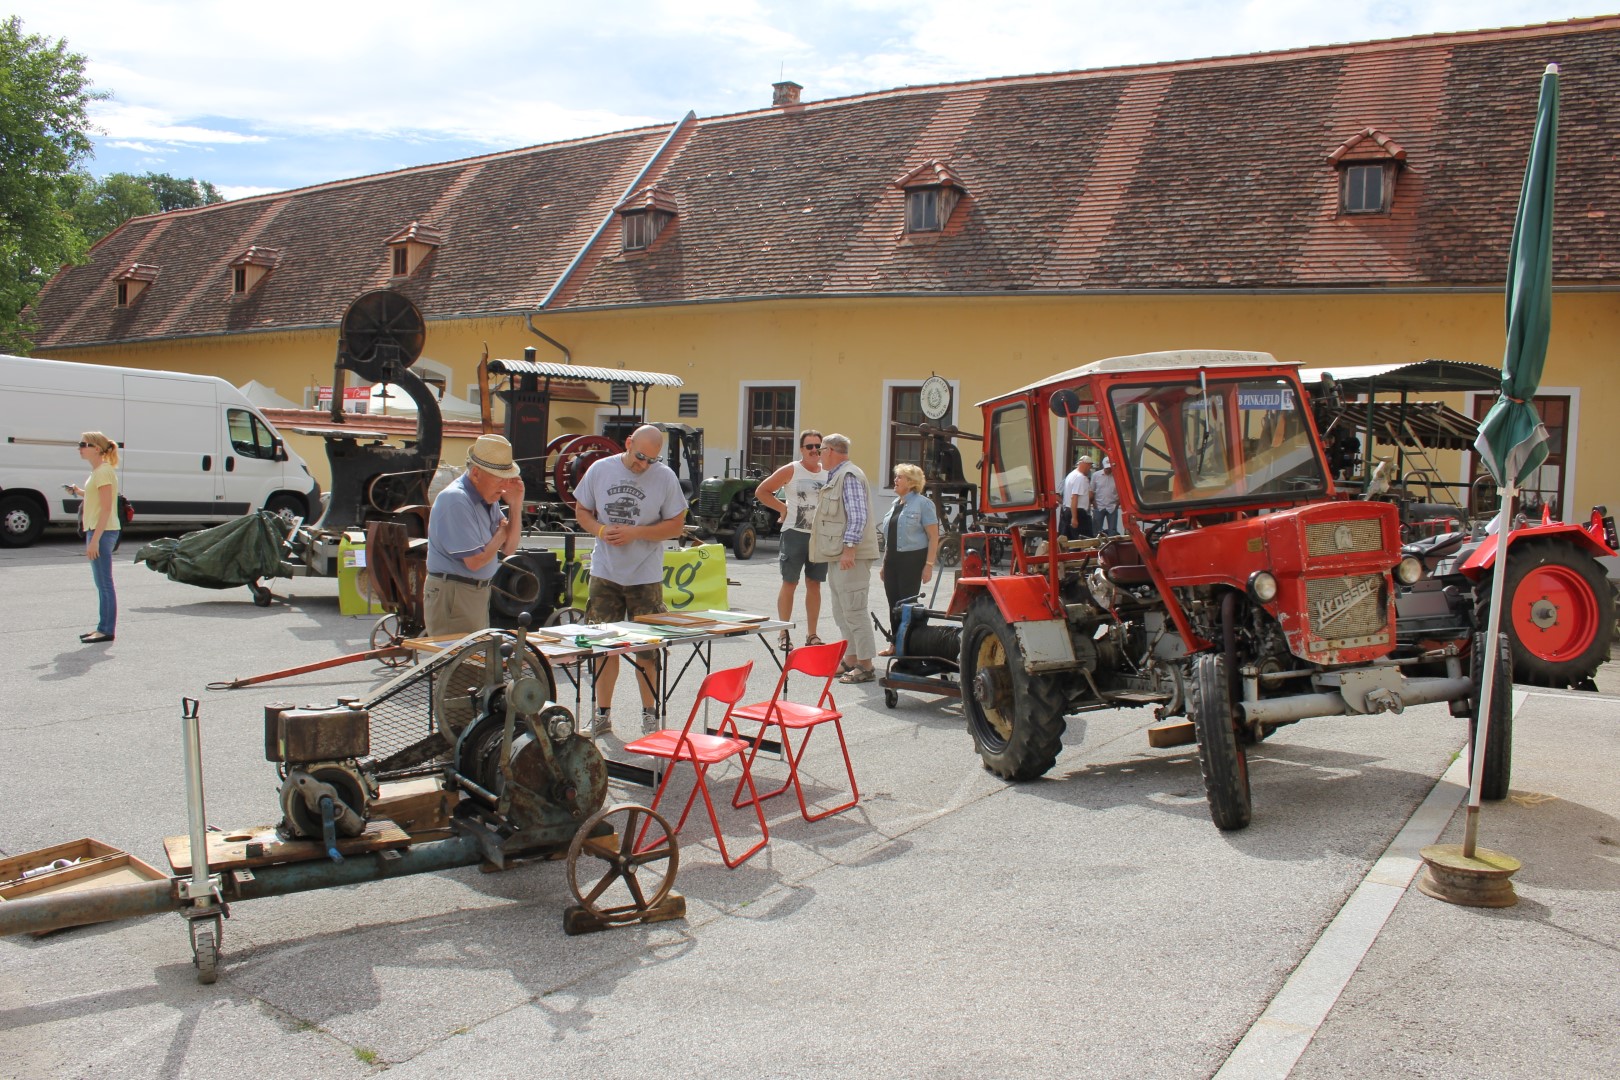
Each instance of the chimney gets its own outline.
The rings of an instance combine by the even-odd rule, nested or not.
[[[773,107],[786,107],[800,104],[800,94],[803,88],[800,84],[790,81],[781,81],[773,84]]]

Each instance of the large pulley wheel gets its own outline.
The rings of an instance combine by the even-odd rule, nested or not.
[[[619,804],[597,811],[580,826],[569,847],[566,864],[567,878],[573,895],[587,914],[606,924],[623,924],[639,921],[670,895],[679,864],[678,842],[666,819],[651,809],[633,804]]]
[[[409,368],[421,355],[425,342],[425,322],[418,308],[410,299],[395,291],[377,290],[363,295],[352,303],[343,317],[340,328],[340,358],[343,366],[372,382],[386,382],[390,368]]]
[[[1504,594],[1506,599],[1501,626],[1511,642],[1513,675],[1521,683],[1554,687],[1575,686],[1590,678],[1608,657],[1615,611],[1613,594],[1600,563],[1566,539],[1513,544],[1508,550]],[[1487,611],[1491,579],[1488,575],[1480,584],[1481,612]]]
[[[1217,827],[1224,831],[1238,830],[1248,826],[1253,815],[1246,752],[1236,728],[1236,710],[1231,699],[1225,662],[1221,656],[1202,654],[1193,659],[1187,685],[1187,711],[1194,724],[1200,747],[1200,762],[1212,819]]]
[[[952,568],[960,564],[962,551],[962,532],[952,530],[941,532],[937,556],[939,564],[943,567]]]
[[[612,440],[600,435],[579,435],[570,440],[559,449],[551,471],[553,484],[558,498],[571,508],[578,505],[574,493],[589,467],[597,461],[621,453],[623,449]]]
[[[432,704],[434,723],[440,734],[452,745],[465,727],[476,718],[475,698],[506,681],[506,670],[500,654],[501,646],[514,642],[515,636],[499,631],[482,631],[471,640],[456,646],[456,656],[433,674]],[[523,658],[522,674],[540,679],[548,700],[556,700],[556,684],[549,663],[531,646]]]
[[[1486,735],[1481,799],[1496,801],[1506,798],[1510,786],[1513,715],[1512,702],[1514,673],[1508,635],[1503,634],[1499,640]],[[1470,709],[1469,775],[1471,779],[1479,734],[1478,730],[1486,655],[1492,651],[1485,647],[1486,635],[1476,634],[1473,641],[1471,671],[1475,687]]]
[[[991,596],[976,597],[965,615],[962,630],[960,672],[964,708],[969,730],[985,768],[1006,780],[1027,781],[1043,775],[1055,765],[1066,726],[1064,693],[1055,679],[1026,673],[1016,637]]]

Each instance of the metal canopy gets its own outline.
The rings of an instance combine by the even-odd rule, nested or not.
[[[489,362],[489,370],[492,374],[525,375],[572,381],[595,382],[650,387],[680,387],[685,384],[680,377],[669,374],[567,364],[507,359],[494,359]]]
[[[1477,422],[1442,402],[1432,401],[1354,401],[1319,407],[1318,417],[1325,440],[1330,439],[1330,433],[1342,424],[1354,431],[1370,426],[1377,443],[1422,449],[1442,449],[1466,451],[1472,448],[1478,429]]]
[[[1377,365],[1339,365],[1302,369],[1299,374],[1307,387],[1320,382],[1326,374],[1332,376],[1342,394],[1363,394],[1377,392],[1418,392],[1429,393],[1479,391],[1493,392],[1500,388],[1501,369],[1480,364],[1431,358],[1412,363]]]

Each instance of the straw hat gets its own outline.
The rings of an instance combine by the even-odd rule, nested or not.
[[[521,471],[514,463],[513,447],[505,437],[495,434],[486,434],[480,436],[469,450],[467,460],[468,466],[476,466],[491,475],[505,479],[518,477]]]

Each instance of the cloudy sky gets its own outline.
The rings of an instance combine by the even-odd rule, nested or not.
[[[690,109],[703,117],[769,106],[771,83],[785,77],[803,85],[805,101],[908,85],[1272,50],[1445,31],[1522,25],[1602,14],[1600,0],[1367,0],[1347,7],[1321,0],[1138,0],[1134,3],[1048,0],[608,0],[582,4],[545,0],[323,0],[281,0],[271,3],[171,0],[10,0],[0,11],[22,17],[25,32],[63,39],[85,56],[96,87],[110,95],[92,108],[98,134],[93,173],[158,171],[208,180],[233,197],[678,119]]]

